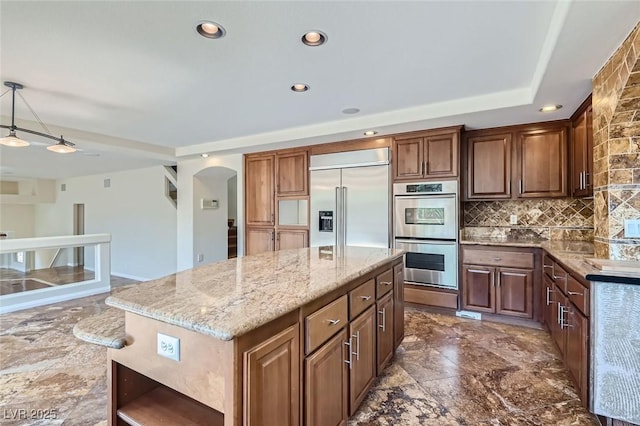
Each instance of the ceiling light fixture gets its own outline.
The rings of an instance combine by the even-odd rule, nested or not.
[[[204,37],[212,39],[216,39],[224,37],[226,34],[226,30],[220,25],[214,22],[210,21],[204,21],[200,23],[196,26],[197,32]]]
[[[355,114],[361,111],[360,110],[359,108],[346,108],[342,110],[343,115],[344,114]]]
[[[365,131],[364,134],[366,136],[372,136],[377,134],[378,132],[374,130],[367,130],[369,131]]]
[[[306,84],[302,83],[296,83],[291,86],[291,90],[295,92],[305,92],[309,90],[310,88],[310,86]]]
[[[555,105],[546,105],[539,109],[540,112],[552,112],[558,110],[562,108],[562,105],[557,104]]]
[[[15,126],[15,96],[17,91],[24,88],[23,84],[7,81],[3,84],[11,89],[12,95],[11,126],[0,124],[0,128],[5,128],[10,130],[7,136],[0,139],[0,144],[11,147],[25,147],[30,145],[30,143],[20,138],[16,135],[16,131],[24,132],[36,135],[57,141],[59,143],[47,147],[48,150],[59,153],[68,153],[75,152],[74,144],[64,140],[63,135],[58,138],[53,136],[45,124],[40,119],[33,109],[22,95],[18,93],[21,98],[38,122],[48,133],[44,133]],[[10,90],[6,90],[0,97],[4,96]]]
[[[210,156],[209,155],[208,153],[202,153],[201,156],[202,158],[206,158]]]
[[[319,46],[324,44],[328,40],[327,35],[322,32],[317,30],[313,30],[305,33],[301,38],[301,40],[305,45],[314,47],[315,46]]]

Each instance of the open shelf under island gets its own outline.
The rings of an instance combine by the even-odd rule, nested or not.
[[[356,411],[374,380],[391,360],[404,335],[403,258],[401,250],[376,248],[329,246],[263,253],[202,266],[142,284],[109,297],[106,304],[125,310],[126,347],[108,350],[109,425],[165,424],[240,425],[268,424],[287,425],[341,425]]]

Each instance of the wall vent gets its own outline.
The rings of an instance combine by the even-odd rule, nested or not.
[[[104,178],[104,188],[110,188],[111,186],[111,182],[110,178],[106,178],[105,180]]]

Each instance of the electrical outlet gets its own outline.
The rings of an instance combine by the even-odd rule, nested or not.
[[[510,214],[510,224],[514,225],[518,224],[518,216],[516,214],[512,214],[511,216]]]
[[[197,259],[198,262],[203,262],[204,260],[204,254],[198,254]]]
[[[624,219],[624,234],[625,238],[640,238],[640,219]]]
[[[162,356],[176,361],[180,361],[180,339],[178,338],[160,333],[157,333],[157,353]]]

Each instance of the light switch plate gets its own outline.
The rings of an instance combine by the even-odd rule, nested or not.
[[[176,361],[180,361],[180,339],[172,336],[166,335],[162,333],[157,333],[157,354]]]
[[[624,219],[624,234],[625,238],[640,238],[640,219]]]
[[[516,214],[512,214],[511,216],[510,214],[510,224],[514,225],[518,224],[518,216]]]

